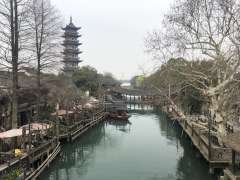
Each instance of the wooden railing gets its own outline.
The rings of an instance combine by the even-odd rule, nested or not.
[[[204,116],[186,116],[183,118],[179,117],[175,112],[179,112],[173,108],[172,106],[173,110],[172,111],[167,113],[172,113],[173,118],[174,117],[176,116],[178,118],[174,118],[179,122],[180,125],[189,137],[195,146],[200,152],[207,161],[211,163],[217,164],[221,164],[225,163],[227,164],[231,163],[232,152],[231,148],[223,147],[220,146],[212,141],[212,139],[216,134],[215,132],[211,130],[211,148],[210,150],[209,143],[209,137],[207,129],[203,128],[200,127],[202,126],[196,126],[196,123],[201,122],[207,122],[207,118]]]
[[[187,133],[191,140],[194,144],[199,150],[206,160],[213,163],[230,163],[232,154],[231,148],[221,147],[217,145],[212,142],[211,150],[211,154],[209,156],[209,144],[208,135],[206,131],[204,129],[194,126],[190,121],[186,120],[185,121],[181,121],[180,124],[185,131]]]
[[[6,162],[0,165],[0,177],[2,177],[6,175],[12,171],[13,170],[19,169],[19,170],[23,171],[24,166],[28,165],[26,164],[28,163],[32,164],[34,162],[43,155],[48,154],[56,147],[57,143],[56,139],[54,139],[44,143],[38,147],[34,148],[28,152],[24,153],[23,155],[16,158],[14,156],[10,156],[13,157]],[[29,160],[31,161],[28,161]]]
[[[53,139],[43,144],[38,147],[33,149],[34,150],[31,150],[29,154],[31,158],[31,162],[33,162],[44,154],[49,154],[49,152],[55,148],[57,144],[58,143],[56,139]]]
[[[9,161],[15,158],[15,157],[13,152],[0,152],[0,164],[9,163],[11,162]]]
[[[76,134],[80,133],[94,124],[99,118],[99,117],[103,118],[105,113],[104,108],[100,108],[99,110],[92,114],[93,115],[89,118],[81,118],[81,116],[78,116],[78,119],[74,119],[73,124],[69,125],[59,125],[59,130],[60,138],[71,138],[71,136],[76,136]]]

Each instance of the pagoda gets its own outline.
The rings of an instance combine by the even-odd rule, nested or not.
[[[72,17],[70,17],[70,23],[64,28],[61,29],[65,31],[63,36],[64,38],[63,44],[62,44],[64,48],[63,53],[63,60],[64,66],[63,71],[66,75],[70,75],[70,77],[77,68],[78,70],[78,65],[81,61],[82,62],[79,58],[79,54],[83,53],[81,52],[78,47],[81,45],[81,44],[78,39],[81,36],[78,32],[81,28],[74,25],[72,21]]]

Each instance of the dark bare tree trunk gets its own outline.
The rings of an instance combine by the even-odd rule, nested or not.
[[[18,40],[19,36],[18,27],[18,4],[17,0],[10,0],[11,16],[11,38],[12,64],[12,124],[12,128],[16,128],[18,125],[18,53],[19,47]]]
[[[36,23],[35,28],[36,44],[37,62],[37,87],[38,91],[37,102],[37,114],[36,119],[39,120],[40,116],[40,112],[41,94],[41,62],[42,44],[43,39],[44,25],[44,1],[42,0],[41,5],[41,16],[40,14],[41,19],[40,21],[41,23],[40,32],[39,32],[38,31],[39,30],[37,24],[38,23]],[[38,22],[37,21],[35,16],[35,22]],[[40,36],[39,38],[39,34],[40,33]]]
[[[38,58],[37,62],[38,60],[37,73],[37,95],[38,93],[37,98],[37,109],[36,120],[39,121],[40,119],[40,111],[41,95],[41,75],[40,62],[41,58],[39,56]]]
[[[36,33],[36,41],[37,57],[37,110],[36,119],[39,120],[40,113],[40,109],[41,93],[41,43],[39,43],[38,38],[38,28],[35,29]]]

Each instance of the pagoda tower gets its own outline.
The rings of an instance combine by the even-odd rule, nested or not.
[[[81,45],[81,44],[78,39],[81,36],[78,32],[81,28],[74,25],[72,21],[72,17],[70,17],[70,23],[64,28],[61,29],[65,31],[63,36],[64,38],[63,44],[62,44],[64,48],[63,55],[63,60],[64,66],[63,71],[66,75],[70,75],[70,77],[77,68],[78,68],[78,64],[81,62],[82,62],[79,58],[79,54],[83,53],[81,52],[78,47]]]

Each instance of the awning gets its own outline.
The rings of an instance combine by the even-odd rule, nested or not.
[[[28,124],[26,125],[25,125],[17,129],[13,129],[3,132],[0,133],[0,139],[10,138],[14,137],[18,137],[23,135],[23,129],[25,126],[26,130],[26,135],[29,134],[28,128],[29,126]],[[43,130],[51,128],[51,125],[44,123],[31,123],[30,125],[31,130]]]
[[[44,123],[32,123],[30,124],[31,130],[43,130],[51,128],[51,125]],[[19,128],[22,129],[25,127],[27,130],[29,126],[27,123],[27,125],[25,125],[23,126]]]
[[[13,129],[0,133],[0,139],[10,138],[15,137],[22,136],[22,131],[24,130],[20,129]],[[26,134],[28,134],[28,131],[26,131]]]

